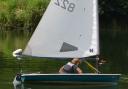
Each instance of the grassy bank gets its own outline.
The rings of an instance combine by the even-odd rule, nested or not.
[[[26,29],[31,30],[35,28],[40,19],[48,4],[50,0],[0,0],[0,30],[6,30],[4,29],[10,30],[17,29],[21,30],[25,29],[26,31]]]
[[[42,15],[46,9],[48,4],[50,0],[0,0],[0,30],[14,30],[12,29],[21,30],[28,30],[33,31],[37,25]],[[128,1],[126,0],[116,0],[112,1],[106,0],[98,0],[99,2],[99,14],[101,19],[106,18],[106,17],[110,19],[111,18],[116,17],[118,19],[120,17],[125,19],[124,22],[126,19],[127,18],[128,20]]]

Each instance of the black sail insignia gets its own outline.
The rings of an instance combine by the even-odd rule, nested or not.
[[[78,49],[79,48],[75,46],[65,42],[62,44],[61,50],[60,48],[60,52],[64,52],[73,51],[77,51]]]

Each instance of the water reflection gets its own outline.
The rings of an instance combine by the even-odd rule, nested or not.
[[[15,86],[15,88],[13,89],[118,89],[118,86],[112,85],[114,86],[107,86],[103,85],[105,86],[101,85],[64,85],[58,84],[60,85],[54,84],[24,84],[20,85]]]

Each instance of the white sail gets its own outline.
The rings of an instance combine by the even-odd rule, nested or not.
[[[78,58],[92,56],[97,55],[99,54],[99,50],[98,45],[99,45],[98,36],[98,25],[97,4],[97,0],[51,0],[51,1],[45,13],[37,27],[28,44],[26,48],[23,53],[23,55],[26,55],[40,57],[54,57],[67,58],[80,57]]]

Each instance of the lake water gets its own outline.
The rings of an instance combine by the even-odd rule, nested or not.
[[[101,20],[100,25],[100,58],[107,60],[107,63],[106,64],[101,66],[99,69],[102,73],[121,73],[122,75],[118,85],[114,86],[95,86],[71,85],[54,85],[34,84],[26,84],[18,87],[17,89],[52,89],[50,88],[57,89],[128,89],[128,68],[127,70],[128,64],[128,29],[128,25],[125,21],[113,19],[114,20],[109,20],[105,22],[103,21],[105,20]],[[24,58],[24,60],[21,60],[19,64],[19,61],[12,57],[12,52],[17,49],[19,48],[23,48],[24,49],[31,35],[32,34],[28,32],[30,31],[20,31],[22,30],[17,31],[13,30],[15,31],[0,31],[0,89],[15,89],[12,83],[13,80],[15,76],[21,69],[22,68],[22,71],[26,73],[36,72],[47,73],[57,73],[59,69],[63,64],[67,62],[67,60],[62,61],[54,60],[49,59],[51,60],[43,59],[45,60],[39,59],[37,60],[30,57]],[[88,72],[92,72],[83,64],[82,63],[81,67],[85,72],[90,71]],[[21,68],[18,66],[21,65]]]

